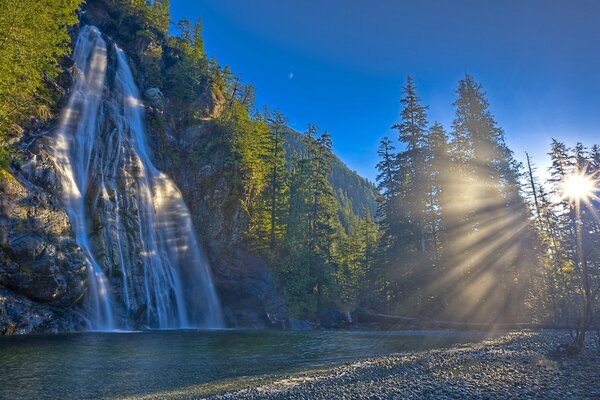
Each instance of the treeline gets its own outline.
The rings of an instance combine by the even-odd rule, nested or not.
[[[504,133],[494,120],[481,85],[468,75],[459,82],[454,103],[455,117],[448,133],[438,122],[429,125],[426,107],[416,93],[414,81],[409,77],[403,91],[401,121],[392,127],[398,131],[397,141],[384,138],[379,146],[378,183],[381,195],[377,216],[382,235],[377,248],[377,281],[372,283],[378,294],[362,304],[380,312],[459,321],[500,322],[533,321],[578,326],[581,333],[599,319],[597,307],[600,284],[598,193],[597,179],[600,172],[600,147],[596,145],[587,150],[580,142],[572,150],[557,140],[552,141],[550,179],[540,185],[529,162],[527,168],[515,160],[512,152],[505,144]],[[579,206],[573,190],[586,191]]]
[[[365,208],[360,216],[353,212],[351,201],[346,197],[346,205],[336,196],[330,180],[334,163],[331,138],[327,132],[320,132],[311,124],[301,138],[302,147],[287,158],[284,144],[289,133],[285,118],[278,112],[265,111],[258,119],[264,124],[262,129],[249,130],[246,136],[238,125],[233,131],[232,144],[235,162],[240,166],[233,171],[240,173],[240,200],[248,217],[247,239],[251,247],[267,259],[281,286],[291,315],[315,321],[332,309],[354,310],[360,299],[365,297],[365,283],[373,267],[378,231],[369,209]],[[240,117],[229,122],[239,123]]]
[[[594,145],[588,149],[580,142],[571,148],[557,140],[553,140],[549,154],[552,162],[547,182],[540,183],[534,175],[534,169],[528,161],[528,182],[530,206],[534,212],[533,225],[537,231],[539,251],[541,255],[542,268],[539,272],[540,281],[538,294],[543,299],[539,313],[543,318],[571,326],[576,326],[575,347],[581,350],[586,330],[593,326],[600,327],[600,213],[599,185],[600,167],[600,146]]]
[[[379,146],[378,180],[381,197],[378,214],[382,235],[378,250],[380,274],[378,303],[373,306],[391,313],[470,321],[518,320],[528,312],[527,300],[529,284],[536,269],[535,233],[529,224],[530,212],[521,191],[519,166],[504,142],[504,134],[493,119],[480,84],[468,75],[459,82],[454,103],[455,117],[449,133],[438,123],[428,124],[426,107],[418,96],[412,78],[408,78],[401,101],[403,107],[399,124],[392,126],[398,131],[398,152],[392,140],[384,138]]]
[[[376,209],[377,190],[374,184],[348,168],[339,158],[334,155],[333,162],[332,173],[329,180],[335,193],[336,197],[343,207],[350,207],[355,214],[361,215],[367,207],[373,215]],[[302,139],[302,134],[288,128],[284,145],[287,159],[291,160],[296,154],[300,154],[305,151]]]

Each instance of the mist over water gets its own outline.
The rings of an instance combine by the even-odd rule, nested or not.
[[[197,243],[189,212],[176,185],[153,165],[149,155],[144,124],[144,108],[125,54],[117,45],[108,46],[97,27],[84,26],[76,41],[73,57],[77,71],[68,102],[62,112],[52,153],[62,188],[63,199],[78,243],[86,253],[88,266],[88,292],[84,308],[91,329],[104,330],[142,328],[214,328],[223,326],[221,312],[207,262]]]

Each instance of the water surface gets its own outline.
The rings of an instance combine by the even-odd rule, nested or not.
[[[80,333],[70,334],[8,337],[0,338],[0,399],[74,399],[109,398],[172,391],[196,385],[237,377],[284,373],[372,356],[408,351],[445,347],[483,339],[485,334],[446,331],[392,332],[357,331],[310,331],[306,332],[221,330],[217,331],[178,331],[154,331],[127,333]]]

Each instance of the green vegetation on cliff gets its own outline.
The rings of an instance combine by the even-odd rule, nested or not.
[[[58,1],[38,0],[3,0],[0,4],[0,142],[0,160],[6,162],[10,134],[19,134],[22,129],[20,125],[30,119],[35,118],[45,120],[53,114],[52,110],[57,100],[57,95],[49,88],[61,71],[59,64],[61,58],[70,54],[70,39],[66,28],[77,23],[76,12],[83,0],[62,0]]]
[[[293,316],[315,320],[330,308],[353,310],[363,292],[365,279],[374,261],[372,255],[378,233],[372,217],[375,206],[375,188],[350,170],[332,154],[331,137],[326,133],[321,134],[311,125],[303,136],[290,131],[283,115],[276,111],[258,110],[254,103],[254,87],[241,82],[228,67],[222,67],[213,59],[208,59],[204,51],[200,22],[180,21],[174,25],[177,35],[168,32],[168,2],[91,0],[86,3],[84,18],[97,25],[123,48],[131,58],[136,77],[150,107],[147,113],[157,161],[172,176],[177,177],[192,211],[204,212],[208,208],[214,221],[224,219],[218,225],[203,218],[200,233],[206,242],[217,240],[237,250],[242,247],[266,260]]]

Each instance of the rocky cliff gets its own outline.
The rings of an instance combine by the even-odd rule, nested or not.
[[[245,235],[248,225],[247,217],[226,164],[232,153],[218,120],[227,107],[225,96],[213,85],[203,78],[199,80],[196,97],[189,104],[179,101],[167,84],[157,85],[172,61],[181,58],[180,49],[160,34],[141,29],[135,18],[110,5],[108,0],[88,0],[81,15],[81,25],[94,25],[99,27],[106,42],[117,45],[124,50],[135,81],[143,96],[146,131],[151,162],[175,182],[189,210],[200,245],[205,250],[227,327],[261,328],[276,327],[305,329],[311,325],[289,318],[285,303],[265,261],[251,250]],[[58,173],[49,153],[54,143],[58,118],[48,123],[26,130],[15,140],[22,154],[21,160],[6,169],[0,169],[0,334],[52,332],[86,329],[87,324],[83,302],[92,284],[87,273],[84,252],[77,244],[72,224],[61,199]],[[93,214],[90,224],[92,244],[102,255],[100,264],[105,274],[118,285],[118,266],[111,254],[109,221]],[[336,185],[336,193],[344,198],[353,197],[352,191],[362,193],[360,200],[350,204],[359,210],[373,207],[374,190],[370,184],[351,172],[338,160],[336,164],[342,178]],[[52,82],[53,90],[63,98],[54,113],[65,106],[73,81],[73,60],[63,60],[64,73],[57,82]],[[122,312],[121,318],[142,319],[138,316],[146,310],[141,297],[136,300],[133,315]],[[106,124],[106,129],[114,129],[118,122]],[[162,61],[160,67],[155,66],[157,53]],[[98,190],[91,190],[98,198],[102,197]],[[74,39],[78,32],[77,28],[71,32]],[[102,200],[106,207],[114,202]]]
[[[51,332],[80,329],[84,327],[84,320],[74,309],[85,293],[85,260],[81,250],[77,245],[73,237],[68,217],[55,198],[31,180],[40,171],[29,168],[22,171],[0,170],[0,307],[0,334]]]
[[[163,110],[148,106],[150,130],[155,148],[162,150],[154,152],[157,163],[174,178],[190,208],[195,227],[207,253],[213,273],[214,280],[224,311],[224,317],[229,326],[259,328],[283,326],[287,318],[287,311],[265,261],[251,252],[245,242],[245,233],[248,221],[240,203],[232,192],[232,185],[222,168],[222,160],[226,155],[226,149],[217,144],[220,133],[209,117],[206,121],[178,130],[161,123],[164,114]],[[219,103],[213,105],[205,104],[208,115],[218,116]]]
[[[22,151],[22,160],[0,171],[0,334],[55,332],[85,329],[87,324],[81,313],[86,292],[90,287],[84,254],[77,244],[69,218],[60,199],[61,188],[54,163],[50,160],[49,151],[52,147],[57,124],[56,120],[25,131],[15,141]],[[194,224],[211,263],[217,291],[222,300],[227,326],[261,328],[281,325],[286,316],[286,311],[264,262],[245,250],[242,244],[246,223],[243,210],[231,200],[231,186],[219,171],[218,160],[223,151],[197,151],[213,142],[217,133],[209,122],[218,116],[224,101],[209,91],[196,106],[204,111],[203,122],[180,129],[171,127],[173,119],[164,113],[171,111],[160,89],[145,86],[140,82],[146,101],[151,147],[162,149],[152,155],[158,167],[174,178],[192,212]],[[71,89],[73,62],[65,59],[65,72],[55,88],[65,99]],[[91,12],[82,20],[102,26],[103,19]],[[99,222],[97,234],[102,236],[103,222],[94,216],[93,223]],[[136,68],[136,49],[128,48],[134,53],[130,64]],[[103,268],[107,274],[115,267],[106,262]],[[156,43],[144,43],[142,52]]]
[[[147,120],[146,124],[150,137],[151,157],[156,166],[170,176],[176,183],[190,211],[199,240],[206,251],[227,326],[256,328],[279,327],[287,324],[287,310],[267,266],[266,262],[249,250],[244,238],[248,222],[229,176],[224,172],[224,159],[231,155],[222,130],[217,122],[226,105],[225,96],[206,81],[199,88],[201,94],[189,104],[182,104],[174,99],[174,95],[152,85],[156,81],[151,75],[154,54],[162,54],[164,59],[180,57],[178,50],[157,34],[153,38],[135,33],[136,22],[108,7],[103,0],[96,0],[87,2],[81,22],[96,25],[127,52],[139,87],[144,96]],[[165,74],[165,64],[159,72]]]

